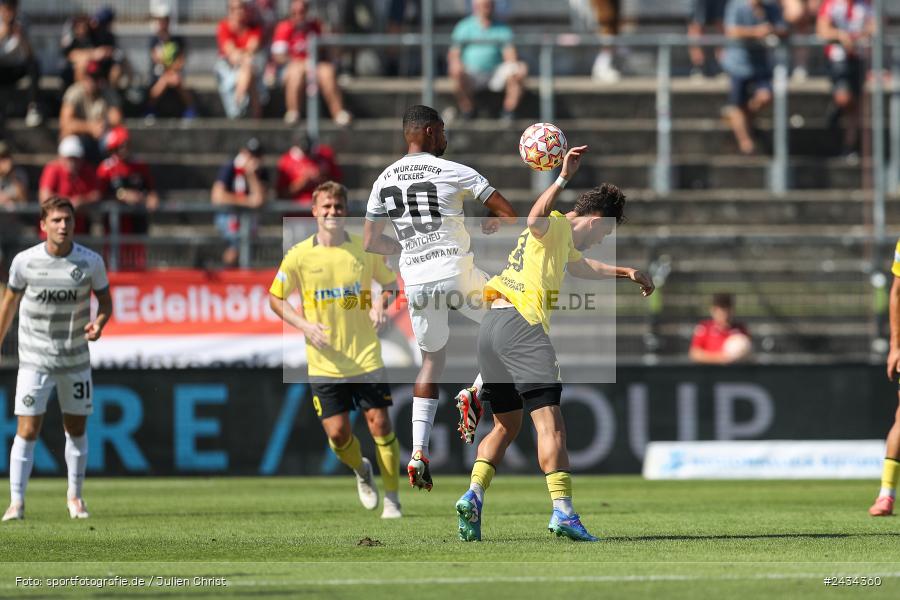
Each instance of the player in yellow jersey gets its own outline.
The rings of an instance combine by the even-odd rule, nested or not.
[[[648,276],[632,268],[616,267],[583,257],[581,251],[601,242],[612,230],[612,221],[622,222],[625,196],[616,186],[606,184],[585,193],[577,200],[574,209],[564,214],[553,209],[557,197],[578,168],[587,146],[571,148],[565,157],[561,175],[537,200],[529,214],[526,228],[520,236],[504,270],[488,282],[484,294],[492,305],[480,326],[478,340],[478,362],[483,380],[482,399],[491,402],[495,426],[479,445],[469,488],[456,504],[460,537],[464,542],[481,540],[481,517],[484,494],[506,450],[520,432],[524,410],[529,413],[537,434],[538,461],[545,475],[553,506],[549,527],[550,531],[577,541],[597,541],[586,531],[572,505],[572,489],[564,423],[560,409],[561,375],[555,351],[548,336],[553,299],[560,289],[565,273],[584,279],[628,278],[638,284],[644,296],[649,296],[655,289]]]
[[[387,268],[382,257],[365,252],[361,238],[346,232],[347,194],[345,186],[327,181],[314,190],[312,212],[317,221],[317,233],[288,250],[270,290],[270,306],[285,322],[302,331],[306,338],[308,371],[315,409],[334,452],[356,474],[359,497],[364,507],[371,510],[377,507],[379,499],[370,461],[362,456],[359,439],[352,433],[349,412],[357,408],[363,411],[376,446],[377,458],[385,491],[382,518],[399,518],[402,512],[398,496],[399,478],[399,445],[388,414],[392,401],[390,389],[386,382],[377,332],[385,322],[385,309],[396,294],[396,276]],[[295,307],[287,299],[293,290],[300,292],[301,304]],[[382,285],[382,294],[372,301],[372,280]]]
[[[876,500],[869,510],[869,514],[873,516],[891,516],[896,495],[896,491],[900,477],[900,405],[898,405],[894,422],[887,435],[886,442],[886,449],[880,490]],[[900,371],[900,240],[896,246],[892,272],[894,278],[890,294],[889,318],[890,322],[890,347],[887,363],[887,375],[890,381],[896,380]]]

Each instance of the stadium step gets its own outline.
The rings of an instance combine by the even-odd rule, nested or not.
[[[586,77],[559,77],[554,80],[554,96],[555,120],[570,119],[654,119],[656,115],[656,80],[644,77],[628,78],[613,85],[597,83]],[[360,119],[400,118],[407,106],[421,102],[422,93],[421,80],[416,78],[351,78],[341,81],[348,108]],[[717,118],[726,102],[729,86],[727,77],[697,82],[684,78],[675,78],[673,82],[671,116],[676,119]],[[791,84],[789,102],[790,114],[806,119],[824,118],[831,102],[828,81],[823,78],[815,78],[801,84]],[[213,75],[194,75],[187,79],[196,99],[199,114],[204,117],[224,117]],[[539,81],[535,78],[529,78],[518,114],[524,120],[537,121],[541,114],[538,95]],[[59,78],[44,77],[41,82],[44,102],[51,114],[57,114],[62,94]],[[434,106],[440,111],[455,106],[450,79],[440,77],[436,82]],[[501,98],[498,94],[479,95],[479,106],[483,116],[495,117],[499,114]],[[284,93],[279,89],[274,89],[264,115],[272,119],[280,119],[284,112]],[[8,114],[21,118],[25,114],[27,99],[26,94],[14,94],[8,99]],[[143,117],[140,107],[127,105],[125,110],[130,117]],[[321,105],[321,113],[326,121],[328,114]]]
[[[192,154],[217,153],[227,149],[238,149],[251,137],[257,137],[269,153],[282,153],[292,144],[293,132],[279,121],[269,120],[234,121],[223,119],[204,119],[187,122],[177,119],[160,119],[149,125],[142,119],[129,119],[126,123],[131,132],[132,150],[139,154],[157,152],[164,146],[170,154]],[[594,156],[640,155],[654,152],[657,145],[657,126],[653,119],[589,119],[581,120],[562,119],[556,122],[568,134],[570,145],[588,144]],[[334,149],[339,160],[347,153],[369,153],[383,157],[401,155],[406,149],[397,119],[362,119],[355,122],[352,129],[342,129],[329,122],[323,123],[320,140]],[[517,156],[520,133],[531,123],[521,119],[500,128],[495,120],[480,119],[448,125],[450,143],[447,154],[465,163],[464,156],[470,153]],[[729,127],[716,117],[674,120],[672,134],[672,152],[675,157],[686,155],[736,155],[737,147]],[[839,139],[821,118],[811,119],[789,133],[792,156],[832,157],[839,153]],[[41,129],[26,128],[22,122],[13,122],[7,129],[6,138],[16,151],[28,153],[55,153],[58,136],[58,123],[54,120]],[[770,119],[757,123],[761,148],[771,147],[773,132]]]
[[[683,155],[676,158],[672,166],[673,186],[678,189],[765,189],[768,185],[771,161],[763,157]],[[588,156],[572,182],[573,187],[587,188],[604,181],[614,182],[624,189],[645,189],[652,186],[655,157],[651,155],[634,155],[618,157]],[[233,154],[196,154],[188,156],[146,153],[141,157],[153,166],[152,171],[162,189],[189,186],[203,188],[211,186],[216,177],[219,167],[231,158]],[[792,161],[789,174],[796,189],[858,189],[863,183],[863,169],[838,159],[828,160],[802,156]],[[530,180],[530,174],[517,155],[509,154],[503,156],[471,154],[459,158],[475,166],[499,189],[519,189]],[[384,156],[347,154],[340,158],[345,182],[351,187],[364,188],[376,179],[386,167]],[[45,154],[20,156],[18,161],[27,171],[31,182],[37,182],[42,168],[54,156]],[[271,155],[264,158],[264,165],[273,172],[279,157]]]

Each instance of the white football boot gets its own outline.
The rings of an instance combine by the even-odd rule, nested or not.
[[[365,508],[369,510],[373,510],[377,507],[379,499],[378,492],[374,479],[372,466],[370,461],[364,457],[363,460],[363,475],[356,474],[358,493],[360,501]]]

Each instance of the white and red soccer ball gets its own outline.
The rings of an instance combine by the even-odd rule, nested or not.
[[[561,165],[568,149],[566,137],[560,129],[551,123],[536,123],[527,128],[522,134],[519,144],[519,150],[522,160],[532,169],[542,171],[551,170]]]

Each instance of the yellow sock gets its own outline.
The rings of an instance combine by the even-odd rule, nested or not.
[[[476,459],[471,474],[471,482],[479,484],[483,490],[487,490],[496,471],[495,466],[488,461],[483,459]]]
[[[360,444],[358,439],[355,435],[351,435],[350,441],[343,447],[336,447],[329,439],[329,445],[340,460],[343,463],[355,471],[359,471],[362,467],[362,457]]]
[[[399,488],[400,449],[398,441],[394,432],[386,436],[372,436],[376,445],[376,456],[382,479],[384,488],[386,492],[396,492]]]
[[[883,465],[883,470],[881,484],[882,489],[896,490],[900,476],[900,460],[885,457]]]
[[[555,471],[545,475],[548,489],[552,500],[557,500],[564,497],[572,498],[572,480],[569,472],[565,471]]]

